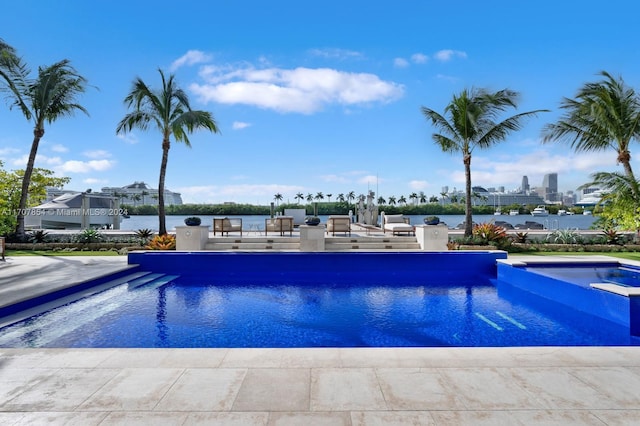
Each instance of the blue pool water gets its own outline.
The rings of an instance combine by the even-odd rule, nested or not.
[[[286,347],[507,346],[564,345],[635,345],[630,339],[628,329],[602,321],[597,321],[577,312],[548,312],[526,305],[526,296],[499,296],[490,280],[459,285],[346,286],[329,284],[319,287],[279,284],[258,286],[206,284],[207,277],[195,282],[177,280],[161,286],[148,285],[133,288],[125,284],[77,301],[0,330],[0,347]]]
[[[636,287],[640,286],[640,269],[634,267],[614,265],[609,266],[605,265],[593,264],[595,265],[574,265],[566,266],[552,265],[548,266],[540,265],[524,268],[528,271],[549,277],[564,280],[585,287],[589,287],[591,283],[608,283],[628,287]]]
[[[56,294],[0,311],[0,323],[9,324],[7,318],[44,303],[58,303],[58,307],[0,328],[0,347],[333,347],[611,345],[640,345],[638,321],[630,319],[640,307],[624,298],[566,283],[562,285],[583,290],[546,291],[560,281],[496,262],[507,257],[504,252],[308,253],[139,252],[128,255],[131,268],[112,281],[83,285],[82,292],[92,292],[91,285],[105,287],[91,296],[78,298],[68,294]],[[594,315],[596,303],[606,308]],[[582,293],[596,295],[591,300]]]

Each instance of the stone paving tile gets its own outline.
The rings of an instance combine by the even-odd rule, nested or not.
[[[640,408],[636,410],[591,410],[591,413],[607,425],[610,426],[637,426],[640,418]]]
[[[107,359],[117,353],[117,349],[92,349],[75,348],[71,349],[43,349],[41,353],[42,361],[39,366],[45,368],[94,368],[98,367]]]
[[[147,426],[151,425],[156,426],[173,426],[186,424],[189,414],[184,412],[180,412],[176,413],[172,412],[164,412],[160,413],[154,412],[135,412],[130,411],[126,412],[110,412],[100,425],[101,426]]]
[[[269,412],[244,412],[206,413],[190,413],[184,425],[204,425],[245,426],[266,426],[268,422],[269,416]]]
[[[596,368],[581,367],[567,370],[574,376],[596,389],[603,397],[613,401],[615,407],[623,409],[635,409],[640,407],[640,375],[636,369],[620,367],[600,367]]]
[[[392,369],[377,369],[376,374],[388,408],[392,410],[417,410],[421,411],[432,410],[450,410],[465,409],[464,405],[456,394],[455,388],[448,385],[444,377],[435,369],[396,368]]]
[[[433,411],[431,414],[436,425],[474,426],[509,426],[524,425],[509,411],[495,410],[497,411]]]
[[[88,396],[95,392],[112,379],[118,372],[114,370],[82,369],[57,369],[51,371],[40,379],[33,381],[27,389],[10,399],[5,401],[0,407],[4,411],[71,411],[84,402]]]
[[[240,368],[272,368],[287,367],[283,365],[281,353],[280,349],[266,348],[255,348],[251,350],[233,348],[229,348],[223,360],[220,365],[222,367],[229,368],[233,367]]]
[[[48,380],[54,372],[53,370],[36,368],[32,369],[24,368],[8,368],[4,366],[0,368],[0,411],[6,411],[4,407],[10,400]]]
[[[587,411],[579,410],[542,410],[530,411],[525,410],[521,411],[511,411],[512,416],[522,425],[546,425],[569,426],[573,425],[578,426],[606,426],[594,414]]]
[[[436,424],[430,412],[396,411],[353,411],[351,415],[352,426],[406,426],[410,425],[421,426],[431,426]]]
[[[571,369],[567,368],[546,368],[511,368],[502,371],[516,383],[543,403],[545,407],[553,409],[561,409],[614,408],[616,403],[601,392],[570,373]]]
[[[351,420],[348,412],[324,412],[302,413],[284,413],[271,413],[268,424],[270,426],[298,426],[302,425],[309,426],[351,426]]]
[[[95,426],[102,425],[103,420],[107,417],[108,412],[29,412],[24,414],[20,420],[15,423],[3,422],[3,419],[0,415],[0,424],[5,425],[25,426],[42,425],[54,425],[77,426]]]
[[[257,368],[248,370],[232,408],[233,411],[309,411],[309,393],[310,369],[269,369]]]
[[[339,411],[362,410],[385,410],[387,407],[374,370],[370,368],[325,368],[321,369],[313,369],[311,373],[311,411]]]
[[[509,374],[500,368],[486,368],[468,369],[441,369],[440,372],[448,383],[455,388],[460,399],[468,409],[486,410],[526,409],[543,408],[543,404],[513,381]]]
[[[155,408],[155,411],[230,411],[247,372],[247,369],[200,369],[187,369],[172,386]]]
[[[154,408],[169,389],[182,374],[183,370],[179,369],[141,368],[132,369],[127,368],[120,370],[118,374],[98,391],[89,397],[78,409],[85,411],[148,411]]]

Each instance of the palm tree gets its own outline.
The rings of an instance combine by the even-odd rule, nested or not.
[[[444,201],[447,197],[448,196],[447,192],[444,191],[440,193],[440,194],[442,198],[442,205],[444,205]]]
[[[314,198],[313,194],[309,193],[308,193],[306,197],[307,202],[310,203],[312,202]]]
[[[437,196],[435,195],[431,195],[433,196],[429,197],[429,203],[437,204],[439,200]]]
[[[395,206],[396,204],[396,197],[394,196],[389,196],[388,199],[388,204],[392,206]]]
[[[298,204],[300,204],[300,202],[304,199],[304,195],[300,192],[298,192],[295,196],[294,198],[298,200]]]
[[[315,196],[314,198],[317,200],[323,200],[324,198],[324,194],[322,192],[318,192]]]
[[[418,199],[420,204],[423,204],[427,202],[427,198],[426,194],[422,191],[420,191],[418,195]]]
[[[347,196],[348,205],[357,198],[354,191],[350,191],[347,195],[346,198]]]
[[[421,110],[426,119],[441,132],[432,134],[433,140],[444,152],[462,152],[465,171],[466,189],[465,206],[465,237],[470,237],[472,233],[471,159],[474,148],[484,149],[504,140],[510,132],[521,128],[525,118],[537,115],[541,110],[520,113],[497,122],[498,114],[509,108],[517,108],[518,93],[507,89],[491,93],[483,89],[465,89],[458,95],[454,95],[452,101],[445,107],[444,116],[429,108],[422,107]]]
[[[338,193],[337,200],[340,202],[344,203],[345,201],[345,195],[342,193],[340,193],[339,195]]]
[[[276,193],[274,196],[274,201],[276,202],[276,206],[278,206],[280,201],[284,200],[283,199],[283,195],[279,193]]]
[[[329,193],[325,195],[328,199],[329,204],[331,201],[331,197],[334,195],[331,193]]]
[[[406,197],[403,195],[399,197],[398,202],[398,203],[402,205],[406,205],[407,203]]]
[[[188,135],[197,129],[205,129],[215,133],[220,132],[211,113],[199,110],[192,110],[186,93],[177,86],[174,75],[170,75],[166,80],[163,70],[159,70],[162,82],[161,90],[150,89],[142,79],[136,78],[133,83],[131,91],[126,97],[124,101],[126,105],[134,110],[126,115],[118,125],[116,130],[117,134],[129,132],[136,128],[146,131],[150,124],[155,126],[162,134],[162,154],[158,190],[159,235],[166,234],[164,197],[166,169],[172,134],[177,142],[183,142],[187,147],[191,146]]]
[[[24,223],[24,212],[27,206],[28,198],[28,191],[34,169],[34,165],[40,141],[45,133],[45,123],[51,124],[60,118],[73,115],[76,111],[80,111],[88,115],[87,110],[77,102],[77,97],[86,90],[87,80],[76,72],[68,60],[63,60],[48,66],[38,68],[38,76],[34,79],[29,78],[30,71],[22,59],[16,56],[14,49],[0,40],[0,76],[6,86],[3,91],[8,92],[8,96],[11,101],[10,108],[18,107],[27,120],[32,121],[34,127],[32,144],[22,181],[16,228],[16,235],[20,240],[25,236]]]
[[[379,196],[377,200],[378,205],[382,205],[386,204],[386,201],[384,197],[380,196]]]
[[[594,83],[587,83],[578,90],[575,99],[564,98],[560,107],[566,112],[557,123],[546,125],[543,130],[544,142],[555,140],[569,142],[574,151],[599,151],[611,148],[617,151],[617,160],[623,167],[628,180],[632,182],[636,181],[630,164],[631,158],[629,147],[632,140],[638,140],[640,133],[640,100],[633,88],[627,86],[621,78],[616,79],[604,70],[599,73],[605,79]],[[636,188],[631,187],[635,198],[639,195]]]

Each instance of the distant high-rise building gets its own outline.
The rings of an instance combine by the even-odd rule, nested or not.
[[[555,202],[559,201],[558,198],[558,177],[557,173],[551,173],[544,175],[542,186],[544,189],[544,197],[545,201],[550,202]]]
[[[447,186],[443,186],[441,190],[441,193],[447,194],[449,191],[449,187]]]
[[[526,194],[527,193],[530,191],[530,188],[527,176],[523,176],[522,179],[521,187],[521,191]]]

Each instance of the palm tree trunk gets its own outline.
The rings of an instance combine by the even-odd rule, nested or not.
[[[621,161],[626,175],[632,183],[637,182],[636,180],[630,164],[630,155],[629,157],[626,161]],[[637,185],[632,184],[631,187],[632,193],[634,200],[640,200],[640,194],[638,193],[638,189]]]
[[[158,206],[159,228],[159,235],[167,235],[166,224],[166,219],[164,201],[165,176],[168,159],[168,155],[170,146],[169,138],[165,138],[162,145],[163,151],[160,172],[158,188]]]
[[[16,235],[20,241],[25,235],[24,215],[27,205],[28,195],[28,191],[34,167],[35,160],[39,144],[39,142],[44,134],[44,129],[37,127],[34,130],[34,138],[22,181],[20,201],[18,208]]]
[[[465,170],[465,192],[466,196],[465,203],[465,228],[464,237],[472,237],[472,212],[471,187],[472,189],[471,180],[471,171],[470,173],[471,155],[466,153],[463,159]]]

